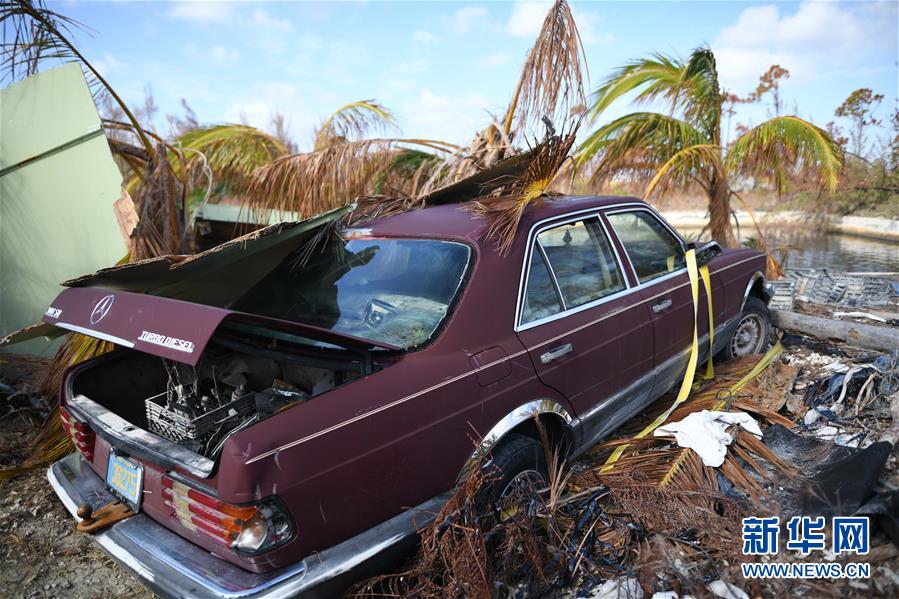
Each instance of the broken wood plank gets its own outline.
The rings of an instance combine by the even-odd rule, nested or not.
[[[770,313],[773,324],[782,329],[790,330],[826,340],[831,339],[840,340],[858,347],[884,351],[890,351],[899,349],[899,328],[866,324],[850,321],[834,320],[790,311],[772,310]]]

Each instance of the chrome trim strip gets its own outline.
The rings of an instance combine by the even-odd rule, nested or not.
[[[567,304],[562,292],[555,273],[549,260],[548,256],[538,235],[535,241],[543,261],[545,267],[549,273],[561,307],[561,311],[564,312],[567,310]],[[528,288],[525,285],[525,290]],[[528,278],[529,276],[529,269],[528,271]]]
[[[134,343],[116,336],[89,329],[68,323],[60,322],[52,323],[55,326],[92,337],[101,339],[128,348],[134,348]]]
[[[485,369],[528,353],[528,349],[523,349],[509,356],[501,358],[477,368],[460,374],[374,409],[360,414],[354,417],[291,442],[248,459],[244,464],[249,464],[274,455],[281,451],[288,449],[358,421],[371,415],[376,414],[406,402],[410,400],[475,374]]]
[[[689,355],[693,347],[688,347],[651,370],[646,374],[640,377],[633,383],[627,387],[581,415],[577,418],[575,424],[588,420],[621,396],[627,394],[633,388],[637,387],[646,380],[657,377],[660,373],[668,369],[679,360],[683,360],[685,355]],[[715,332],[716,338],[735,322],[735,318],[732,318],[715,328]],[[698,339],[698,346],[701,352],[705,351],[704,347],[708,342],[710,334],[706,333]]]
[[[752,275],[750,279],[744,292],[743,299],[740,308],[741,313],[744,309],[747,301],[752,288],[756,282],[760,279],[762,280],[762,285],[764,286],[766,282],[764,275],[759,271],[755,271]]]
[[[145,514],[141,513],[96,533],[93,537],[102,548],[147,586],[163,597],[229,598],[236,599],[291,597],[310,591],[319,592],[326,596],[332,593],[325,590],[328,583],[345,574],[350,577],[369,561],[401,548],[404,541],[411,538],[419,527],[427,525],[446,502],[450,494],[446,492],[338,544],[281,569],[264,573],[252,573],[215,556],[152,520]],[[95,509],[113,500],[103,481],[78,454],[74,452],[49,467],[47,476],[51,486],[71,515],[77,520],[77,506],[86,503]]]
[[[529,231],[528,244],[522,266],[522,279],[519,285],[519,293],[516,305],[514,332],[518,332],[586,310],[616,298],[622,296],[632,289],[628,280],[621,258],[613,241],[599,214],[600,208],[593,208],[588,210],[557,216],[534,224]],[[612,248],[624,288],[611,294],[596,299],[584,304],[570,308],[566,306],[552,266],[539,239],[539,234],[551,228],[572,222],[585,221],[589,220],[593,215],[606,238],[608,245]],[[561,312],[536,320],[521,325],[521,321],[530,263],[534,243],[538,244],[546,265],[556,286],[563,308]],[[545,228],[539,225],[546,223]],[[570,218],[573,214],[578,216]],[[534,231],[539,227],[540,231]],[[533,236],[534,242],[530,242]]]
[[[215,464],[212,460],[189,450],[169,440],[134,425],[86,396],[67,394],[65,406],[71,411],[88,422],[97,434],[120,450],[138,457],[145,457],[154,462],[170,468],[182,468],[197,476],[205,478],[211,474]]]
[[[468,371],[384,405],[339,423],[255,456],[244,462],[249,464],[274,455],[279,452],[296,446],[360,420],[366,417],[394,407],[424,394],[456,382],[466,377],[471,376],[484,369],[528,353],[528,349],[524,349],[473,370]],[[554,342],[570,334],[577,332],[613,316],[623,311],[653,300],[683,286],[689,285],[689,281],[675,288],[607,313],[592,321],[533,346],[532,350]],[[720,269],[714,272],[719,273],[757,257],[753,256]],[[625,294],[638,290],[640,288],[633,288],[620,293]]]
[[[565,408],[553,400],[549,399],[540,399],[525,403],[517,407],[497,422],[483,438],[464,466],[457,482],[462,481],[476,464],[506,435],[517,426],[530,419],[545,414],[554,414],[562,418],[566,425],[570,425],[574,420]]]
[[[686,247],[686,242],[657,212],[653,210],[648,206],[640,206],[624,209],[609,211],[605,211],[606,217],[640,211],[647,212],[659,222],[673,235],[680,245],[683,253]],[[660,277],[656,277],[645,282],[640,280],[634,267],[627,249],[622,242],[626,257],[633,273],[638,282],[637,287],[652,285],[656,281],[666,280],[672,276],[687,271],[686,266]],[[619,234],[615,230],[616,236]]]

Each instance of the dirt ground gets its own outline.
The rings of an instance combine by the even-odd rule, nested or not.
[[[47,480],[45,469],[41,468],[0,482],[0,597],[37,599],[52,598],[82,599],[127,597],[132,598],[150,598],[155,596],[115,563],[86,535],[75,530],[74,521],[53,492]],[[42,417],[39,410],[19,406],[14,414],[8,415],[9,404],[3,402],[0,406],[0,468],[20,463],[29,442]],[[23,384],[33,387],[35,376],[41,367],[40,363],[11,360],[7,354],[0,357],[0,380],[21,390]]]

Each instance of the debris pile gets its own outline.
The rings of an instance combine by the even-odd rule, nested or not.
[[[899,354],[878,354],[785,335],[783,352],[777,347],[764,357],[751,357],[716,366],[716,379],[703,382],[651,437],[632,438],[672,403],[672,395],[662,398],[619,432],[617,436],[566,466],[553,455],[549,487],[520,490],[512,509],[503,506],[500,519],[478,518],[484,473],[472,476],[423,533],[422,549],[404,571],[366,581],[350,591],[356,596],[393,595],[491,597],[547,596],[584,597],[768,596],[790,593],[896,593],[899,589],[895,560],[899,550],[899,487],[892,447],[899,434]],[[778,516],[783,523],[798,515],[816,517],[863,515],[871,517],[871,554],[850,558],[826,552],[823,559],[845,563],[849,558],[872,563],[870,580],[744,580],[739,563],[769,560],[742,554],[742,518]],[[629,447],[609,472],[602,469],[612,450],[626,443]],[[821,560],[822,554],[806,557],[782,550],[775,559],[782,561]]]
[[[861,275],[849,273],[831,272],[826,269],[786,269],[784,277],[771,283],[775,291],[770,308],[781,310],[792,310],[796,300],[813,304],[846,307],[870,307],[887,306],[892,303],[897,292],[897,283],[884,277]]]

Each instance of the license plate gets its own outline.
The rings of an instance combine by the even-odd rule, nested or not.
[[[134,512],[138,511],[142,495],[143,467],[139,464],[110,452],[108,462],[106,482],[109,487],[115,494],[125,501]]]

